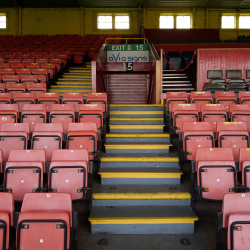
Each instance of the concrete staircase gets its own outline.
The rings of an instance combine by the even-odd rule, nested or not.
[[[194,222],[198,219],[190,206],[191,195],[181,186],[181,177],[182,173],[179,166],[179,161],[178,157],[173,157],[169,151],[172,145],[169,134],[164,133],[163,106],[159,105],[110,105],[110,133],[106,135],[105,148],[105,153],[102,154],[99,172],[101,179],[101,183],[97,188],[93,196],[93,208],[89,218],[92,234],[194,234]]]
[[[91,64],[90,62],[86,62],[84,66],[79,66],[69,67],[69,69],[53,84],[52,84],[50,90],[49,88],[49,92],[59,92],[61,97],[62,97],[64,92],[74,93],[78,93],[82,92],[84,93],[84,97],[86,98],[88,92],[92,92],[91,73]]]

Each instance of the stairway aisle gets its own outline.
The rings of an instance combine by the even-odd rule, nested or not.
[[[101,179],[101,183],[93,195],[93,208],[89,218],[92,234],[115,234],[119,235],[144,234],[158,235],[163,234],[194,234],[194,222],[198,220],[190,205],[191,195],[181,186],[181,177],[182,173],[179,166],[179,161],[178,157],[173,157],[169,150],[172,146],[169,134],[164,132],[163,106],[159,105],[110,105],[110,133],[106,135],[105,150],[101,157],[101,162],[99,173]],[[95,249],[94,245],[90,248],[91,239],[87,239],[83,249]],[[116,249],[120,249],[117,242]]]
[[[50,90],[49,88],[49,92],[59,92],[61,97],[62,97],[64,92],[74,93],[78,93],[83,92],[85,98],[86,100],[87,94],[87,93],[92,91],[91,74],[91,62],[86,62],[84,66],[73,66],[68,68],[67,72],[63,73],[62,77],[58,79],[55,83],[56,84],[52,84]]]

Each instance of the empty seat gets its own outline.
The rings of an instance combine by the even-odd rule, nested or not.
[[[33,75],[37,75],[38,77],[39,82],[45,82],[47,83],[49,79],[49,76],[48,69],[41,68],[39,69],[32,69],[32,71]]]
[[[17,93],[24,93],[26,92],[26,88],[25,84],[21,83],[8,83],[10,82],[6,83],[6,91],[8,92],[12,92],[13,96],[13,99]]]
[[[200,92],[196,92],[192,91],[190,95],[190,103],[196,103],[199,110],[200,111],[201,104],[212,104],[213,102],[213,98],[211,94],[211,92],[207,91]]]
[[[87,99],[86,103],[89,104],[101,104],[99,103],[103,104],[103,111],[105,114],[106,115],[107,110],[108,106],[108,102],[107,93],[88,93],[87,95]]]
[[[12,102],[13,96],[12,98],[12,93],[0,93],[0,104],[11,104]]]
[[[204,91],[210,91],[212,95],[213,98],[214,96],[215,91],[225,91],[225,87],[224,84],[226,84],[226,80],[224,79],[223,78],[223,70],[208,70],[207,73],[207,79],[209,79],[208,84],[205,84],[204,87]]]
[[[234,159],[232,149],[228,148],[197,148],[196,155],[195,163],[195,167],[197,172],[197,187],[195,188],[196,194],[196,198],[200,199],[219,200],[223,199],[224,194],[232,192],[237,185],[236,172],[236,168]]]
[[[29,123],[30,127],[30,131],[32,134],[37,123],[46,123],[47,119],[47,109],[46,104],[25,104],[23,107],[22,113],[21,116],[21,122],[24,123]]]
[[[4,83],[0,83],[0,93],[2,93],[6,92],[6,84]]]
[[[70,227],[73,227],[73,241],[71,244],[76,244],[77,234],[77,213],[72,211],[72,202],[70,194],[62,193],[29,193],[24,196],[22,207],[18,217],[16,237],[16,249],[61,249],[70,250]]]
[[[63,104],[75,104],[75,111],[78,112],[79,112],[79,108],[81,104],[84,104],[84,98],[83,93],[72,93],[64,92],[63,98],[62,101]]]
[[[188,97],[186,93],[187,92],[167,92],[166,96],[166,100],[167,110],[168,112],[172,112],[173,108],[173,104],[187,104],[188,102]]]
[[[36,93],[36,97],[38,100],[39,93],[46,93],[47,89],[47,87],[46,83],[26,83],[26,88],[28,93],[32,93],[32,92]]]
[[[46,152],[46,161],[51,161],[52,156],[55,149],[62,149],[63,135],[63,127],[62,123],[37,123],[35,127],[34,131],[32,135],[31,148],[34,149],[44,149]]]
[[[98,157],[99,157],[97,150],[98,139],[97,128],[95,123],[71,123],[69,125],[67,137],[67,143],[66,148],[69,149],[87,149],[89,154],[89,160],[93,160]]]
[[[217,214],[217,236],[216,249],[226,249],[230,250],[237,249],[245,250],[250,249],[250,240],[249,236],[250,224],[250,215],[249,211],[250,201],[250,193],[233,193],[231,194],[225,194],[222,205],[222,212]],[[223,243],[221,239],[221,230],[224,228],[228,228],[227,233],[227,248]]]
[[[74,104],[54,104],[51,106],[50,117],[49,119],[50,123],[62,123],[63,125],[64,134],[65,133],[69,132],[68,131],[69,124],[75,122],[75,109]]]
[[[0,136],[0,148],[2,149],[3,153],[3,160],[7,162],[11,150],[18,149],[23,150],[27,149],[29,136],[29,124],[25,123],[3,123],[1,127]]]
[[[59,104],[60,102],[60,97],[59,93],[40,93],[38,97],[38,104],[46,104],[47,106],[47,112],[50,112],[51,110],[51,106],[54,104]]]
[[[1,70],[0,68],[0,73],[2,76],[9,75],[15,75],[15,69],[9,68],[2,68]]]
[[[226,110],[224,104],[202,104],[201,107],[201,121],[204,122],[210,122],[211,127],[214,132],[216,131],[218,121],[219,122],[226,122],[228,119]]]
[[[225,148],[232,148],[234,159],[237,160],[239,159],[239,149],[243,147],[244,148],[250,147],[249,146],[249,134],[247,130],[246,124],[243,122],[218,122],[217,125],[217,131],[218,147]]]
[[[21,75],[21,82],[25,83],[29,82],[33,83],[31,82],[36,83],[38,82],[38,76],[36,75]]]
[[[27,63],[27,68],[32,69],[32,68],[37,69],[41,68],[40,67],[40,63]]]
[[[102,104],[82,104],[81,106],[80,104],[79,117],[78,122],[83,123],[95,123],[97,127],[98,132],[102,132],[103,130],[103,119]]]
[[[13,103],[15,103],[19,105],[19,111],[22,112],[23,108],[24,105],[27,104],[35,104],[36,102],[36,97],[35,93],[16,93],[16,94],[13,99]]]
[[[14,203],[13,194],[11,193],[0,193],[0,246],[2,247],[1,249],[5,250],[9,249],[9,243],[10,227],[13,226]]]
[[[216,91],[215,94],[215,103],[218,104],[224,104],[227,112],[229,112],[229,107],[230,103],[237,103],[237,99],[235,95],[235,92],[231,91],[224,92],[218,91]]]
[[[16,123],[18,122],[19,114],[19,109],[18,104],[0,104],[0,129],[3,123]]]
[[[6,83],[9,82],[19,83],[21,79],[20,75],[3,75],[2,77],[2,81]]]
[[[50,166],[48,176],[49,174],[49,182],[48,186],[50,191],[53,192],[66,193],[70,193],[72,197],[72,200],[77,200],[86,198],[87,192],[88,181],[89,165],[88,160],[89,158],[87,149],[76,149],[74,150],[54,150]]]
[[[242,171],[242,185],[247,188],[248,188],[249,191],[250,185],[250,152],[250,148],[240,148],[239,159],[239,171]]]
[[[246,126],[247,126],[247,129],[250,133],[250,105],[244,105],[234,104],[230,104],[230,117],[232,122],[245,122]]]
[[[181,141],[181,145],[182,159],[187,160],[195,160],[196,153],[196,149],[202,147],[211,147],[211,148],[215,146],[214,135],[209,122],[184,122],[182,131],[179,137]]]
[[[16,74],[19,75],[31,75],[32,72],[31,69],[25,68],[19,68],[21,69],[16,69]]]
[[[174,104],[173,107],[172,118],[173,120],[172,125],[173,123],[172,131],[175,133],[179,133],[181,130],[182,132],[183,122],[199,122],[199,112],[198,112],[196,104]]]
[[[4,187],[5,191],[10,191],[13,195],[15,201],[22,201],[25,194],[27,193],[40,191],[43,186],[43,175],[45,167],[45,150],[12,150],[9,155],[8,162],[7,160],[4,175]]]
[[[250,92],[248,91],[240,91],[238,96],[239,100],[239,104],[250,104]]]

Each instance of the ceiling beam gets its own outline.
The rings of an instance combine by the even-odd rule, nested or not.
[[[21,7],[20,3],[16,0],[12,0],[12,1],[16,6],[17,7],[21,8]]]
[[[213,4],[215,0],[210,0],[207,5],[207,6],[211,6],[211,4]]]
[[[240,3],[240,5],[244,3],[245,1],[246,0],[242,0]]]

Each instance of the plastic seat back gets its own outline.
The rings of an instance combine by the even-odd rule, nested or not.
[[[84,98],[83,93],[72,93],[64,92],[63,98],[62,101],[63,104],[72,104],[72,102],[75,106],[76,113],[77,112],[79,112],[80,105],[84,103]]]
[[[0,93],[0,104],[11,104],[12,102],[12,97],[13,99],[12,94],[13,93]]]
[[[63,124],[64,132],[67,133],[68,129],[70,123],[74,123],[75,121],[75,108],[74,104],[52,104],[50,114],[50,123],[61,123]]]
[[[217,123],[220,122],[225,122],[228,120],[227,115],[226,109],[224,104],[202,104],[201,107],[201,121],[204,122],[210,122],[211,127],[214,132],[216,131]]]
[[[54,104],[59,104],[60,102],[60,97],[59,93],[40,93],[38,97],[38,103],[43,103],[47,105],[47,112],[50,112],[51,110],[51,106]]]
[[[103,112],[107,112],[107,108],[108,102],[107,93],[90,93],[90,91],[87,95],[87,98],[86,103],[89,104],[101,104],[99,103],[103,104]]]
[[[19,115],[19,109],[18,104],[0,104],[0,129],[3,123],[17,123]]]
[[[24,105],[27,104],[35,104],[36,102],[36,97],[35,93],[17,93],[14,98],[13,101],[14,99],[13,103],[17,103],[19,106],[19,111],[22,112],[23,108]]]
[[[237,97],[235,96],[235,92],[233,91],[216,91],[215,94],[215,103],[218,104],[224,104],[227,111],[228,113],[229,111],[229,105],[232,103],[237,103]]]
[[[167,110],[168,112],[172,112],[173,110],[173,104],[187,104],[188,102],[188,97],[186,93],[187,92],[167,92],[166,96],[166,100]]]
[[[37,83],[38,81],[38,76],[36,75],[21,75],[21,82],[25,82],[26,84],[26,82]]]
[[[232,122],[245,122],[247,127],[247,130],[250,131],[250,105],[244,105],[234,104],[230,104],[230,117]]]
[[[250,103],[250,91],[239,91],[238,96],[240,105],[241,104],[245,104],[249,105]]]

